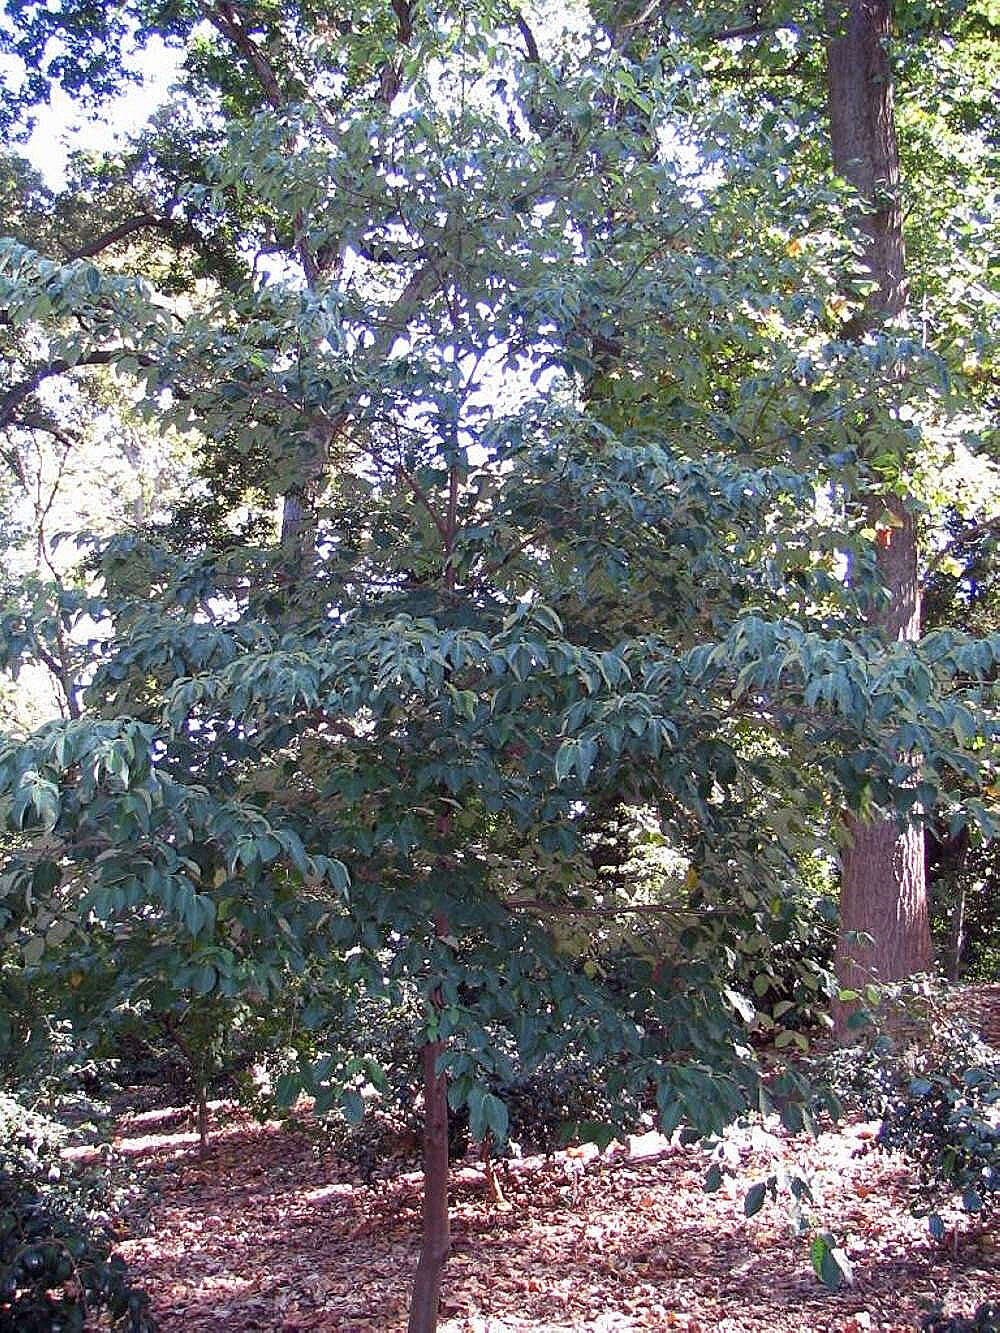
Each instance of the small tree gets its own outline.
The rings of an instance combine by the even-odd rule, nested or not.
[[[529,1069],[571,1047],[608,1069],[611,1093],[655,1099],[663,1129],[718,1130],[745,1107],[788,1103],[795,1081],[765,1086],[743,1039],[753,1005],[716,987],[705,958],[658,954],[646,924],[677,904],[641,904],[585,870],[593,823],[626,803],[651,805],[703,888],[694,915],[781,904],[805,815],[824,799],[909,820],[977,766],[956,734],[985,737],[993,727],[972,690],[960,700],[951,686],[993,671],[1000,644],[946,633],[913,648],[858,633],[833,563],[849,541],[823,513],[810,478],[789,464],[739,464],[710,448],[740,423],[739,362],[715,369],[734,322],[761,365],[777,352],[745,275],[727,273],[722,205],[700,248],[676,241],[692,215],[691,183],[663,151],[650,152],[649,117],[666,124],[670,89],[592,36],[547,70],[522,19],[511,35],[486,12],[451,21],[401,7],[335,35],[307,8],[205,6],[218,36],[191,45],[187,96],[221,107],[227,121],[175,205],[191,219],[241,218],[256,250],[281,249],[287,271],[220,275],[175,308],[136,276],[82,259],[63,265],[10,242],[0,257],[0,308],[41,350],[29,374],[6,389],[0,423],[12,427],[43,382],[102,364],[134,383],[144,413],[253,459],[257,493],[285,496],[281,528],[265,543],[194,546],[169,528],[156,540],[111,542],[94,557],[102,635],[89,641],[81,712],[0,749],[0,785],[19,844],[7,867],[11,892],[42,875],[103,924],[174,920],[187,930],[209,994],[230,975],[211,952],[234,922],[251,968],[266,976],[271,936],[320,970],[329,1005],[417,988],[423,997],[424,1235],[411,1313],[411,1333],[434,1328],[447,1242],[448,1109],[468,1108],[472,1137],[505,1139],[508,1113],[491,1086],[507,1074],[510,1045]],[[324,1105],[362,1113],[361,1084],[380,1079],[373,1060],[334,1052],[298,1079]],[[605,974],[559,944],[566,927],[620,919],[620,965]],[[814,278],[833,290],[834,256],[818,240]],[[813,402],[809,374],[787,371],[796,403]],[[701,342],[692,332],[703,309],[724,311]],[[815,338],[822,315],[789,299]],[[664,391],[653,414],[642,409],[650,381]]]

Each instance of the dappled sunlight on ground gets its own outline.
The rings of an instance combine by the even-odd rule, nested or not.
[[[682,1329],[694,1333],[909,1331],[933,1299],[967,1312],[997,1291],[1000,1253],[988,1237],[965,1237],[957,1252],[930,1245],[921,1222],[906,1213],[904,1164],[871,1150],[871,1126],[848,1128],[843,1134],[768,1143],[744,1135],[729,1151],[734,1171],[717,1194],[704,1194],[705,1161],[700,1153],[648,1136],[609,1160],[565,1155],[518,1164],[505,1181],[506,1207],[490,1204],[478,1168],[454,1173],[453,1246],[443,1292],[441,1333],[505,1333]],[[237,1117],[217,1133],[204,1158],[171,1131],[157,1139],[154,1121],[124,1123],[122,1145],[143,1144],[134,1160],[162,1192],[153,1234],[127,1242],[121,1250],[150,1294],[164,1333],[312,1330],[318,1333],[395,1333],[404,1327],[408,1288],[416,1258],[420,1211],[418,1172],[367,1187],[321,1150],[315,1136]],[[854,1286],[834,1296],[819,1284],[808,1261],[808,1238],[795,1237],[781,1206],[770,1203],[752,1220],[743,1216],[744,1191],[793,1155],[815,1190],[814,1225],[837,1233],[854,1264]]]

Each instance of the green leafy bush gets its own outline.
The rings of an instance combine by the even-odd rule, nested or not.
[[[860,1030],[855,1044],[835,1047],[805,1064],[814,1086],[827,1089],[846,1112],[873,1119],[884,1117],[890,1105],[902,1097],[914,1078],[943,1078],[953,1084],[960,1083],[967,1069],[981,1068],[1000,1081],[1000,1059],[956,1009],[950,988],[923,977],[880,990],[884,1009],[877,1017],[886,1030],[871,1025]]]
[[[608,1137],[613,1128],[633,1129],[639,1122],[645,1108],[633,1097],[614,1096],[608,1090],[606,1072],[582,1056],[572,1054],[546,1063],[534,1070],[521,1073],[495,1090],[508,1106],[511,1138],[526,1152],[550,1153],[579,1138]]]
[[[816,1085],[829,1091],[839,1107],[846,1112],[866,1118],[880,1118],[891,1100],[905,1084],[896,1047],[887,1037],[880,1037],[873,1040],[864,1040],[854,1045],[834,1048],[811,1062],[809,1067]],[[821,1100],[816,1109],[824,1104]]]
[[[103,1326],[126,1333],[150,1333],[155,1328],[145,1294],[130,1285],[123,1260],[113,1255],[108,1213],[102,1210],[101,1178],[74,1174],[59,1153],[67,1133],[61,1125],[25,1109],[15,1100],[0,1093],[0,1333],[74,1333],[100,1314]]]
[[[335,1058],[340,1067],[359,1059],[362,1045],[365,1075],[359,1074],[353,1117],[333,1107],[326,1124],[325,1141],[345,1160],[355,1164],[366,1179],[410,1165],[420,1157],[422,1139],[421,1072],[415,1035],[420,1019],[419,1001],[412,995],[396,1005],[369,997],[350,1013],[348,1022],[323,1034],[329,1043],[341,1047]],[[609,1138],[614,1129],[634,1129],[646,1109],[633,1092],[609,1092],[607,1072],[579,1051],[570,1051],[526,1069],[496,1033],[503,1058],[497,1060],[498,1071],[484,1080],[490,1092],[507,1105],[509,1142],[499,1152],[550,1153],[575,1140]],[[471,1142],[468,1106],[449,1111],[449,1150],[453,1161],[462,1158]],[[289,1090],[313,1092],[308,1083],[295,1079]]]
[[[924,1317],[920,1326],[924,1333],[1000,1333],[1000,1302],[986,1302],[979,1306],[971,1317],[957,1315],[947,1316],[939,1312],[933,1312]]]
[[[976,1068],[966,1071],[960,1082],[941,1075],[913,1079],[905,1095],[890,1104],[876,1140],[884,1150],[901,1150],[917,1165],[923,1192],[929,1197],[958,1193],[967,1212],[976,1213],[995,1207],[1000,1200],[1000,1082],[995,1071]],[[931,1234],[943,1234],[943,1226],[935,1214],[931,1214]]]

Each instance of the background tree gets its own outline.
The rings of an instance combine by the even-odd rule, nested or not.
[[[855,226],[859,263],[845,263],[830,313],[840,340],[839,386],[828,381],[842,435],[841,501],[845,526],[859,525],[877,561],[875,586],[866,594],[868,622],[892,636],[920,634],[918,532],[930,547],[950,500],[930,474],[948,463],[951,449],[992,452],[992,430],[983,405],[981,357],[991,365],[996,332],[995,309],[979,243],[967,241],[996,225],[995,194],[987,166],[995,152],[996,126],[982,99],[992,25],[987,8],[973,4],[959,15],[944,7],[923,11],[886,4],[829,4],[822,10],[791,3],[751,9],[723,5],[700,7],[699,18],[673,6],[658,28],[618,10],[608,21],[614,41],[653,62],[673,45],[693,54],[713,136],[727,135],[725,157],[781,163],[772,181],[759,186],[763,214],[788,218],[787,244],[807,245],[810,229],[780,194],[789,182],[829,180],[829,163],[850,189],[838,227],[846,237]],[[920,828],[849,818],[842,865],[842,939],[839,968],[844,984],[856,984],[862,972],[901,977],[931,964]],[[974,375],[943,413],[940,370]],[[914,254],[913,305],[907,318],[904,267],[904,199],[908,233]],[[896,85],[902,90],[903,149],[910,186],[900,176],[894,97]],[[979,504],[990,505],[993,487],[977,488]],[[860,944],[859,931],[873,938],[870,949]],[[980,303],[971,319],[966,302]],[[953,483],[963,474],[948,466]]]
[[[899,164],[889,43],[892,35],[892,0],[853,0],[845,5],[833,0],[826,6],[828,91],[831,151],[835,170],[856,189],[864,205],[865,261],[876,289],[846,333],[859,335],[901,315],[906,299]],[[842,854],[841,939],[837,967],[843,985],[857,987],[870,973],[891,981],[931,969],[931,946],[922,831],[916,824],[901,829],[892,821],[848,821],[849,843]],[[871,525],[878,533],[878,569],[886,601],[872,613],[872,622],[889,639],[917,640],[921,627],[920,590],[915,517],[901,496],[874,493],[867,501]],[[870,936],[872,944],[860,944],[858,936]]]

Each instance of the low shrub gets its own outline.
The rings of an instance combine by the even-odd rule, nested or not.
[[[830,1091],[845,1112],[870,1119],[883,1118],[891,1104],[903,1097],[914,1078],[943,1078],[952,1084],[960,1084],[966,1071],[978,1067],[1000,1081],[1000,1059],[957,1008],[953,990],[924,977],[881,989],[882,1008],[878,1016],[881,1026],[870,1025],[859,1029],[852,1044],[835,1048],[802,1064],[815,1088]]]
[[[971,1317],[956,1315],[946,1316],[939,1312],[933,1312],[924,1317],[920,1326],[923,1333],[1000,1333],[1000,1302],[987,1302],[980,1305]]]
[[[837,1106],[848,1113],[867,1119],[879,1118],[907,1081],[909,1074],[902,1069],[897,1049],[888,1037],[880,1037],[861,1041],[854,1045],[838,1047],[806,1063],[806,1068],[816,1088],[832,1095]],[[819,1110],[829,1104],[829,1097],[819,1097],[815,1109]]]
[[[101,1175],[74,1173],[59,1153],[67,1135],[64,1126],[28,1110],[11,1097],[0,1094],[0,1333],[75,1333],[87,1326],[108,1328],[125,1333],[150,1333],[155,1328],[145,1294],[131,1286],[124,1263],[111,1253],[113,1242]]]
[[[512,1138],[524,1152],[550,1154],[570,1142],[588,1137],[596,1127],[635,1129],[645,1110],[637,1100],[626,1095],[612,1096],[607,1089],[607,1071],[596,1066],[583,1055],[568,1055],[525,1072],[497,1087],[495,1091],[507,1104]]]
[[[876,1140],[882,1149],[903,1151],[917,1168],[922,1193],[930,1199],[958,1194],[966,1211],[979,1214],[1000,1204],[1000,1081],[995,1070],[975,1068],[966,1071],[960,1081],[941,1074],[913,1079],[906,1092],[888,1107]],[[944,1231],[939,1219],[931,1215],[931,1232]]]
[[[420,1034],[423,1022],[422,1001],[415,994],[393,1004],[369,997],[317,1035],[317,1043],[334,1054],[313,1069],[364,1064],[355,1076],[354,1119],[337,1110],[334,1097],[316,1104],[326,1116],[325,1140],[342,1159],[356,1165],[366,1179],[404,1169],[419,1159],[422,1147],[423,1120],[421,1100]],[[505,1102],[508,1113],[508,1143],[498,1153],[551,1153],[573,1141],[635,1127],[645,1110],[633,1093],[607,1091],[607,1068],[600,1068],[580,1050],[571,1050],[526,1069],[519,1063],[513,1043],[494,1033],[501,1053],[491,1074],[480,1076],[492,1094]],[[449,1149],[452,1160],[460,1160],[470,1146],[469,1111],[464,1107],[449,1114]],[[278,1100],[290,1105],[301,1091],[312,1097],[322,1092],[320,1082],[297,1077],[278,1081]],[[357,1059],[358,1032],[364,1032],[364,1060]]]
[[[566,1057],[546,1063],[537,1069],[494,1084],[492,1091],[506,1103],[509,1116],[509,1138],[499,1155],[538,1153],[550,1154],[572,1142],[599,1134],[602,1127],[608,1137],[614,1126],[632,1130],[644,1114],[638,1102],[611,1099],[602,1072],[582,1057]],[[419,1070],[414,1062],[410,1081],[395,1083],[390,1096],[370,1098],[360,1121],[354,1125],[334,1110],[327,1121],[326,1141],[342,1159],[355,1165],[366,1181],[410,1167],[419,1160],[422,1147],[423,1119],[418,1090]],[[452,1161],[461,1160],[470,1146],[468,1108],[449,1113],[449,1154]]]

